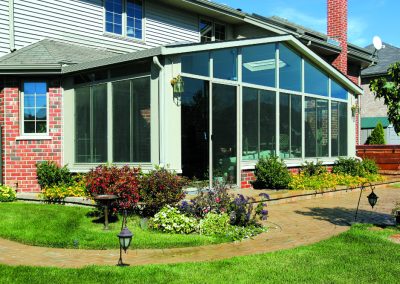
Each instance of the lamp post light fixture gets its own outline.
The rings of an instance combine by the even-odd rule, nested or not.
[[[173,90],[174,94],[179,95],[183,94],[184,92],[184,82],[181,76],[179,74],[178,76],[172,79],[171,81],[172,87],[173,85]]]
[[[122,249],[126,253],[131,243],[133,237],[133,233],[127,228],[127,212],[128,211],[124,210],[123,215],[123,219],[121,231],[118,235],[120,247],[120,257],[117,266],[129,266],[129,264],[123,263],[122,258]]]
[[[357,218],[360,202],[362,193],[366,188],[368,186],[370,187],[372,192],[367,196],[369,204],[370,204],[373,209],[379,198],[374,192],[375,187],[369,182],[365,182],[367,183],[363,183],[360,189],[360,194],[356,211],[355,218],[355,222],[357,219]]]

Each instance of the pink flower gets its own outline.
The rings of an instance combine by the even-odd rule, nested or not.
[[[221,201],[219,197],[218,197],[214,200],[218,203]]]

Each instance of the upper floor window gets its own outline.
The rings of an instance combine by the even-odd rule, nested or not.
[[[25,82],[23,88],[22,98],[21,100],[22,104],[21,109],[23,109],[22,114],[22,133],[27,135],[38,134],[47,134],[47,84],[44,82]]]
[[[226,26],[222,24],[217,23],[207,20],[202,19],[201,21],[200,19],[200,27],[201,41],[202,43],[214,41],[221,41],[226,40]]]
[[[105,31],[111,33],[132,38],[139,39],[143,39],[143,0],[105,0]]]

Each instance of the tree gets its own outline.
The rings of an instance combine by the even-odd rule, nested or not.
[[[383,127],[380,120],[374,129],[371,134],[368,138],[366,142],[366,144],[373,145],[381,145],[385,144],[384,131]]]
[[[396,133],[400,133],[400,62],[395,62],[397,63],[392,64],[388,70],[388,76],[372,80],[370,84],[370,90],[376,94],[376,98],[383,98],[384,102],[388,109],[388,119],[395,129]]]

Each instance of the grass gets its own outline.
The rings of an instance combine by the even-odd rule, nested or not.
[[[0,237],[31,245],[39,246],[63,248],[104,249],[119,248],[117,235],[120,231],[121,221],[110,223],[110,231],[103,231],[103,223],[94,223],[95,218],[87,216],[95,209],[84,207],[71,207],[60,205],[37,204],[17,203],[0,203]],[[165,248],[199,246],[224,242],[229,241],[222,238],[209,237],[198,235],[174,235],[161,233],[144,229],[140,227],[140,218],[129,218],[128,228],[134,233],[134,238],[132,244],[133,248]]]
[[[154,265],[122,268],[93,266],[80,269],[41,268],[33,267],[12,267],[0,265],[0,283],[134,283],[295,283],[398,283],[400,272],[400,246],[387,240],[388,235],[400,233],[400,229],[387,229],[379,231],[370,231],[366,225],[356,225],[349,231],[331,239],[312,245],[289,250],[266,254],[241,257],[220,261],[197,263],[189,263],[170,265]]]

